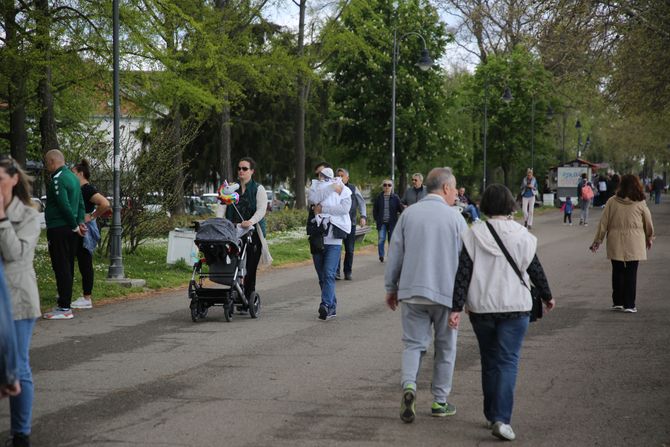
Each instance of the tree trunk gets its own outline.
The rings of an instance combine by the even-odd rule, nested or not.
[[[297,77],[297,103],[295,121],[295,167],[296,171],[295,180],[295,187],[296,207],[303,210],[306,206],[305,191],[305,106],[307,94],[307,88],[304,75],[300,70]],[[306,0],[300,0],[299,7],[298,54],[298,58],[302,61],[304,54],[305,22]]]
[[[17,31],[16,19],[17,11],[13,2],[5,2],[3,13],[5,25],[5,43],[8,54],[13,55],[9,57],[8,65],[11,71],[9,78],[8,94],[9,116],[10,126],[9,131],[10,149],[11,155],[20,165],[25,167],[27,154],[26,112],[25,108],[26,98],[25,65],[22,60],[21,53],[21,43]]]
[[[174,108],[173,112],[172,129],[172,146],[179,149],[175,151],[174,157],[175,165],[181,168],[176,170],[175,180],[173,192],[174,195],[173,214],[180,215],[184,215],[184,175],[183,168],[182,145],[181,141],[182,133],[182,120],[181,111],[178,103]]]
[[[231,112],[229,103],[226,96],[226,102],[221,113],[219,115],[219,137],[217,142],[220,164],[219,171],[221,176],[221,180],[225,179],[229,181],[234,180],[232,169],[232,158],[231,154],[232,150],[231,145]]]
[[[54,108],[54,100],[52,90],[52,74],[50,62],[50,23],[51,21],[48,0],[36,0],[35,4],[37,12],[36,17],[37,47],[43,55],[44,65],[42,73],[38,83],[38,95],[40,106],[40,118],[39,123],[41,142],[41,148],[43,153],[53,149],[59,149]]]

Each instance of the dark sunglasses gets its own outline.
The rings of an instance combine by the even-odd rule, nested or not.
[[[238,171],[247,171],[251,169],[248,167],[242,166],[238,166]]]
[[[391,184],[383,184],[384,187],[390,187],[393,185]]]

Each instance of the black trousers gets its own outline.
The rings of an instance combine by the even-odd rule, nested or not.
[[[613,305],[618,306],[622,306],[627,309],[630,308],[635,308],[636,294],[636,280],[639,261],[627,261],[627,262],[612,260],[612,295]]]
[[[352,230],[343,241],[344,246],[345,250],[344,263],[344,272],[345,276],[350,276],[352,272],[356,237],[355,224],[352,223]],[[339,275],[341,271],[341,262],[338,263],[337,274]]]
[[[246,261],[246,274],[244,278],[244,289],[245,295],[248,299],[250,295],[255,290],[257,269],[261,255],[261,245],[260,238],[256,232],[254,232],[251,243],[247,246]]]
[[[81,239],[79,235],[67,227],[59,227],[47,229],[48,248],[52,266],[56,279],[56,283],[59,296],[57,306],[63,308],[70,308],[72,296],[74,269],[74,262],[77,249],[78,239]]]
[[[84,238],[80,237],[78,238],[78,244],[76,256],[78,266],[82,279],[82,291],[84,296],[88,296],[92,294],[94,279],[93,256],[89,250],[85,248],[83,244]]]

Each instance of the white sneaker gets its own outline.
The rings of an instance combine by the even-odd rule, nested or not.
[[[91,299],[87,299],[84,297],[79,297],[78,299],[71,303],[71,308],[80,309],[89,309],[93,307],[92,301]]]
[[[44,319],[52,320],[69,319],[73,319],[73,314],[71,309],[67,309],[56,307],[53,311],[42,314]]]
[[[513,441],[515,438],[515,434],[511,426],[511,425],[500,422],[495,422],[492,429],[492,434],[500,439],[505,440]]]
[[[624,307],[620,305],[614,305],[609,308],[613,311],[623,311],[624,309]]]
[[[622,310],[626,313],[637,313],[637,309],[635,307],[633,308],[626,308]]]

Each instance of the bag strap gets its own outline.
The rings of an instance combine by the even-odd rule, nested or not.
[[[507,260],[513,269],[520,279],[523,285],[530,290],[523,277],[521,272],[502,242],[497,233],[492,226],[487,220],[486,224],[489,230],[496,241],[499,247],[505,256]]]

